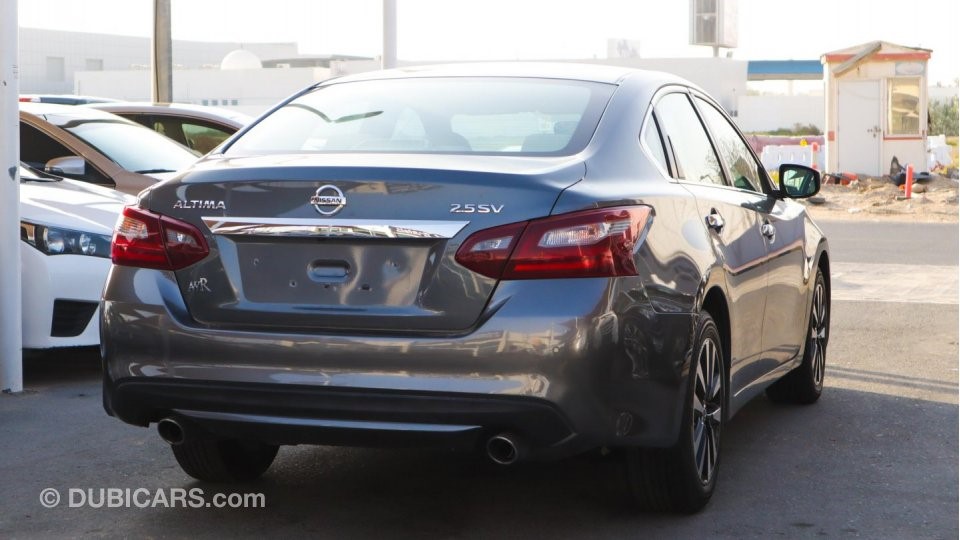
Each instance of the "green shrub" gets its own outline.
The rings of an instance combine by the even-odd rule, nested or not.
[[[812,124],[805,124],[796,123],[790,128],[779,128],[775,130],[767,132],[759,132],[758,134],[777,136],[817,136],[822,135],[822,131],[816,126]]]
[[[929,127],[929,131],[928,135],[945,135],[949,136],[958,134],[958,103],[959,99],[955,96],[948,102],[943,102],[937,101],[930,103],[928,110]]]

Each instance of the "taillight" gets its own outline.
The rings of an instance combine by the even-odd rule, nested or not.
[[[508,260],[527,222],[521,222],[479,231],[470,236],[461,246],[458,250],[455,257],[458,263],[476,272],[486,276],[499,279]]]
[[[111,257],[114,264],[128,266],[169,270],[178,270],[200,261],[210,253],[202,234],[197,228],[190,224],[128,205],[124,208],[115,229],[111,245]]]
[[[633,256],[644,237],[652,215],[652,209],[646,205],[589,210],[507,225],[481,231],[470,236],[457,251],[456,260],[464,266],[483,275],[497,279],[536,279],[586,277],[609,277],[638,275]]]

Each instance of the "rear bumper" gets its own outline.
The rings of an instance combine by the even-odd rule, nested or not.
[[[504,432],[522,434],[524,442],[546,454],[553,448],[563,448],[574,442],[574,431],[560,410],[547,401],[519,397],[362,390],[238,383],[229,384],[198,381],[172,381],[158,382],[133,379],[110,384],[106,398],[113,413],[125,421],[141,425],[153,420],[159,411],[176,418],[189,430],[196,429],[218,437],[255,439],[273,444],[318,444],[360,446],[418,446],[433,443],[472,449],[491,436]]]
[[[692,315],[655,313],[647,304],[614,301],[641,296],[628,280],[583,279],[564,284],[531,281],[502,283],[489,304],[493,307],[478,327],[458,336],[434,337],[305,334],[231,331],[198,327],[190,320],[173,276],[163,272],[114,267],[101,303],[104,364],[104,405],[108,412],[129,423],[144,426],[168,416],[178,417],[184,425],[223,437],[251,438],[277,444],[412,445],[431,443],[468,447],[507,430],[529,445],[529,457],[559,457],[599,446],[639,445],[668,446],[676,441],[683,403]]]

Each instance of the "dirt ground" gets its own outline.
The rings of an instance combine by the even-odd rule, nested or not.
[[[818,197],[804,202],[814,219],[845,220],[879,220],[958,223],[958,182],[954,180],[934,175],[928,180],[915,184],[911,200],[903,200],[903,191],[887,178],[877,178],[862,176],[848,185],[832,184],[823,185]]]

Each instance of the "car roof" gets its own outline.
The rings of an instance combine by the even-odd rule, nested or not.
[[[19,101],[32,102],[57,103],[67,105],[72,105],[92,103],[102,103],[118,101],[114,99],[96,96],[90,96],[71,94],[19,94]]]
[[[122,122],[129,122],[129,121],[108,112],[81,106],[66,105],[46,103],[26,102],[19,102],[19,111],[40,117],[55,125],[59,126],[75,120],[100,120]]]
[[[367,72],[333,79],[321,84],[370,80],[437,77],[523,77],[577,80],[610,84],[619,84],[626,78],[634,76],[672,79],[677,83],[690,84],[678,77],[664,73],[640,70],[633,68],[609,65],[559,62],[478,62],[476,63],[444,64],[404,67],[395,69]]]
[[[83,105],[84,108],[96,109],[116,113],[160,113],[165,112],[170,114],[210,120],[232,125],[238,129],[253,120],[249,115],[222,108],[189,104],[169,103],[131,102],[115,102]]]

